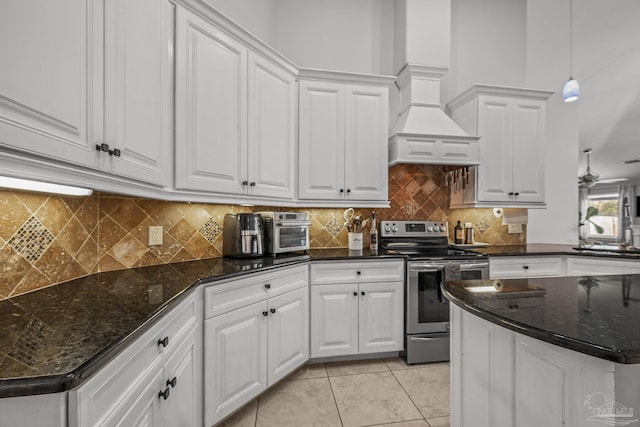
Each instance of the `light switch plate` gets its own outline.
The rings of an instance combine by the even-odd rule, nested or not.
[[[508,233],[511,234],[518,234],[522,233],[522,225],[520,224],[509,224],[508,227]]]
[[[163,243],[163,227],[161,226],[149,226],[149,237],[148,242],[149,246],[160,245],[164,244]]]

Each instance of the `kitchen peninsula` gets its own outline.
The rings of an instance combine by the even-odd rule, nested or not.
[[[593,425],[593,421],[631,421],[639,419],[632,412],[640,407],[640,331],[636,326],[640,318],[640,275],[611,275],[463,281],[451,281],[444,284],[444,294],[451,301],[452,359],[452,426],[473,425],[512,426],[569,425],[574,426]]]

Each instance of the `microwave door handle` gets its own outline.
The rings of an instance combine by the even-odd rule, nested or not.
[[[279,227],[285,227],[283,228],[290,227],[301,227],[310,226],[312,222],[308,221],[289,221],[287,222],[276,222],[275,225]]]

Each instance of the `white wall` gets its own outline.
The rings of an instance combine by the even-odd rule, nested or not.
[[[277,49],[278,11],[278,0],[204,0],[209,4],[248,31],[271,46]]]
[[[277,47],[279,51],[301,67],[375,74],[389,74],[392,69],[392,59],[391,55],[393,20],[393,9],[388,0],[279,0],[278,5],[278,16],[279,30]]]
[[[578,240],[578,198],[577,175],[579,151],[578,144],[578,115],[580,110],[581,100],[571,103],[564,103],[561,98],[561,94],[558,93],[547,102],[546,176],[546,193],[547,209],[530,209],[527,231],[527,241],[533,243],[561,243],[576,244]],[[527,10],[527,55],[526,86],[559,91],[566,80],[569,66],[568,59],[568,24],[569,14],[568,0],[537,0],[529,2]]]
[[[526,16],[526,0],[451,0],[452,26],[451,47],[452,45],[451,66],[446,79],[446,100],[451,99],[475,83],[492,84],[508,86],[523,86],[525,78],[527,21]]]

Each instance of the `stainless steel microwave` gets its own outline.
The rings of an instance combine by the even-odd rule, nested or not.
[[[259,212],[262,218],[265,236],[266,252],[275,255],[288,252],[307,251],[309,248],[309,231],[311,224],[309,212],[276,212]]]

